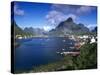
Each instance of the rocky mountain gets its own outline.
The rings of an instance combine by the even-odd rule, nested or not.
[[[23,29],[25,30],[24,31],[32,34],[37,36],[39,35],[43,35],[47,32],[43,29],[37,28],[28,27],[30,28],[27,27]]]
[[[50,35],[57,35],[55,36],[59,35],[57,36],[61,35],[72,34],[79,34],[88,33],[89,31],[89,29],[88,28],[84,26],[85,25],[80,23],[80,24],[75,23],[71,17],[68,18],[68,19],[60,23],[59,24],[55,29],[53,29],[50,31],[49,32]]]
[[[22,37],[26,36],[30,36],[33,35],[34,36],[33,32],[27,31],[25,31],[17,25],[15,21],[12,21],[11,25],[12,31],[12,36],[16,37],[14,36],[19,35],[23,36]]]
[[[97,34],[97,25],[92,31],[92,32],[96,32]]]
[[[25,33],[16,23],[15,21],[12,21],[11,26],[13,31],[11,32],[14,32],[14,36],[19,35],[24,35]]]
[[[25,36],[29,36],[27,37],[32,36],[40,36],[47,35],[47,32],[43,29],[30,27],[26,27],[23,29],[17,25],[15,21],[12,21],[11,25],[12,29],[12,36],[13,36],[20,35],[24,37]],[[13,34],[14,32],[14,35]]]
[[[23,31],[27,34],[30,34],[35,35],[34,29],[31,27],[28,28],[27,26],[26,29],[25,27]]]
[[[15,33],[15,37],[17,35],[28,36],[32,35],[33,36],[46,36],[44,35],[49,36],[57,36],[55,37],[59,36],[57,37],[62,36],[64,36],[68,34],[69,36],[69,34],[73,34],[77,35],[90,33],[90,31],[87,27],[86,28],[84,24],[78,23],[80,24],[75,23],[73,19],[70,17],[66,20],[61,22],[53,29],[48,32],[47,32],[43,29],[39,28],[27,27],[23,29],[18,26],[14,20],[12,23],[12,28],[13,26]],[[91,31],[93,32],[97,31],[97,27],[93,30]]]

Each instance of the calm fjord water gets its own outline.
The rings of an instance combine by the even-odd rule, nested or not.
[[[35,67],[40,65],[47,64],[52,62],[59,61],[62,59],[62,56],[58,55],[57,52],[59,52],[71,50],[69,47],[72,46],[74,46],[74,42],[76,42],[67,38],[59,38],[55,37],[57,38],[37,38],[25,39],[17,40],[17,43],[18,41],[21,45],[16,48],[15,49],[15,66],[14,64],[15,70],[27,70],[32,69],[35,65]]]

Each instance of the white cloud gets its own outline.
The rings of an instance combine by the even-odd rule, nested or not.
[[[24,15],[24,10],[21,9],[17,6],[19,5],[14,5],[14,14],[17,15]]]
[[[91,30],[92,30],[98,25],[94,24],[90,24],[85,26],[90,29]]]
[[[93,9],[92,7],[86,6],[82,6],[80,7],[76,10],[77,15],[78,14],[90,13]]]
[[[43,26],[43,28],[45,31],[49,31],[49,30],[53,29],[53,26],[49,26],[45,25],[47,26]]]
[[[46,16],[47,23],[50,25],[55,25],[55,26],[59,24],[60,22],[65,20],[70,17],[72,17],[74,21],[77,17],[75,16],[77,15],[71,14],[66,15],[61,12],[54,10],[53,10],[49,12],[48,13]]]
[[[50,11],[46,16],[46,19],[49,24],[54,25],[58,24],[58,22],[64,20],[66,16],[60,12],[54,10]]]
[[[54,4],[53,6],[52,4],[52,9],[57,10],[55,11],[59,11],[65,14],[66,12],[66,14],[71,13],[76,15],[80,15],[89,14],[91,11],[92,13],[92,10],[96,9],[96,7],[90,6],[76,5],[70,5],[62,4],[64,5],[60,4]]]

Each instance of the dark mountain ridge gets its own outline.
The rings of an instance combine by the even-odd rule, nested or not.
[[[76,24],[70,16],[68,19],[62,22],[60,22],[58,26],[54,29],[50,31],[50,35],[53,35],[53,32],[55,34],[56,33],[58,35],[73,34],[77,34],[86,33],[90,32],[88,28],[84,26],[84,24],[79,23],[81,24]]]

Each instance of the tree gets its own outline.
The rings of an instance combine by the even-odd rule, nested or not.
[[[74,60],[75,68],[78,69],[90,69],[97,68],[97,44],[95,43],[91,44],[86,44],[82,47],[81,47],[80,51],[80,55],[76,60],[75,62]]]

